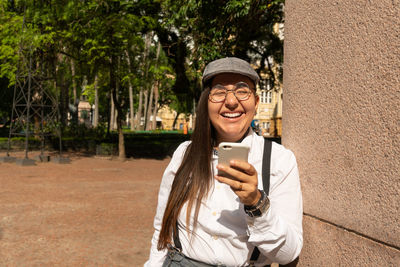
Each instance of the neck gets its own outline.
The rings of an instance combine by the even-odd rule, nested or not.
[[[250,127],[249,127],[242,137],[237,140],[229,141],[231,140],[224,140],[217,138],[217,139],[213,141],[213,145],[214,147],[218,147],[219,144],[223,142],[230,142],[239,143],[243,141],[243,140],[248,134],[250,130]]]

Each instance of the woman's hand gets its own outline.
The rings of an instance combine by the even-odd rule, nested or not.
[[[241,202],[245,205],[252,206],[256,205],[260,198],[261,194],[258,189],[258,182],[257,173],[254,167],[250,164],[246,162],[238,160],[231,160],[229,166],[222,164],[218,164],[217,167],[218,170],[222,171],[231,176],[232,177],[227,177],[223,176],[215,175],[215,177],[219,182],[224,183],[230,186],[233,191],[239,198]]]

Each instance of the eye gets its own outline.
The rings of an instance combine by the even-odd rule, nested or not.
[[[219,96],[225,96],[226,94],[226,90],[224,89],[216,89],[212,91],[212,95]]]
[[[249,89],[247,88],[239,88],[235,90],[236,95],[243,96],[243,95],[247,95],[249,93]]]
[[[223,86],[219,84],[216,85],[212,88],[210,94],[211,92],[211,95],[221,96],[226,94],[226,88]]]

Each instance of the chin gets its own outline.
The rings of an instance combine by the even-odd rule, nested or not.
[[[240,139],[242,138],[246,131],[240,132],[231,132],[227,131],[229,132],[223,132],[225,133],[220,136],[220,141],[223,142],[235,142]]]

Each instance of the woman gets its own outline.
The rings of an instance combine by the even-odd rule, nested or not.
[[[163,176],[159,193],[158,205],[154,222],[155,231],[153,236],[150,257],[144,266],[248,266],[255,246],[261,252],[254,266],[264,266],[274,262],[286,264],[298,257],[302,247],[302,200],[297,165],[294,154],[277,143],[273,143],[271,157],[270,192],[267,198],[263,190],[261,173],[264,138],[257,135],[249,128],[257,109],[259,98],[256,94],[256,85],[260,78],[247,62],[237,58],[223,58],[212,62],[207,65],[203,74],[203,91],[199,101],[195,127],[191,141],[182,143],[175,152]],[[217,146],[222,142],[240,142],[250,147],[248,163],[236,160],[230,162],[230,166],[218,164]],[[217,175],[219,169],[232,176],[230,178]],[[257,211],[251,214],[248,210]]]

